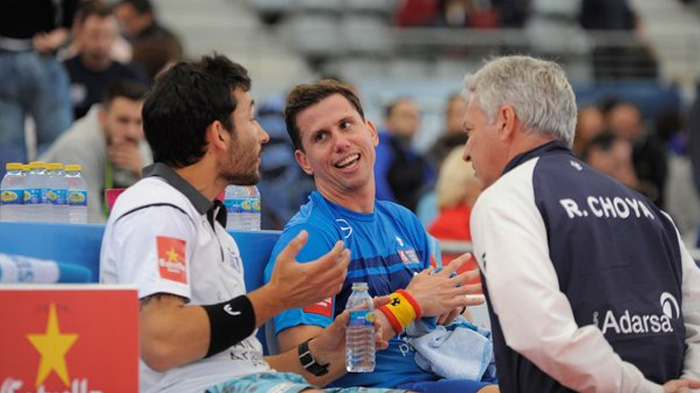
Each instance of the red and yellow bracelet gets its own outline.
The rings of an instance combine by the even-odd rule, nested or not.
[[[422,314],[420,307],[413,297],[409,293],[404,290],[397,290],[397,291],[389,295],[391,299],[388,304],[380,307],[379,308],[389,321],[396,334],[400,333],[413,321],[420,318]]]

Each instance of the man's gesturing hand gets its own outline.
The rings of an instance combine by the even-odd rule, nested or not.
[[[284,309],[297,308],[306,306],[315,303],[333,296],[339,292],[345,279],[350,258],[350,251],[344,248],[344,243],[340,241],[326,254],[314,261],[304,263],[300,263],[295,260],[296,256],[306,243],[308,236],[307,231],[301,231],[280,253],[275,262],[275,266],[269,284],[275,291]]]

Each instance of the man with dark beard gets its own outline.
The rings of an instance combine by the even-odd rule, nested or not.
[[[248,293],[245,287],[241,257],[237,243],[225,230],[226,210],[216,198],[229,184],[253,185],[259,180],[260,151],[269,138],[253,116],[254,108],[247,71],[223,56],[212,56],[195,63],[180,62],[158,77],[152,91],[145,100],[143,112],[145,134],[153,152],[155,164],[144,170],[145,177],[123,193],[115,204],[104,234],[100,260],[100,282],[136,285],[140,302],[140,392],[216,392],[251,391],[318,392],[313,385],[322,386],[345,374],[344,341],[347,313],[313,339],[288,352],[263,358],[261,344],[254,335],[257,328],[282,310],[312,304],[337,293],[346,275],[350,255],[340,240],[330,251],[311,263],[299,264],[294,258],[306,242],[308,234],[300,233],[280,255],[269,283]],[[379,339],[377,344],[383,348],[387,343]]]

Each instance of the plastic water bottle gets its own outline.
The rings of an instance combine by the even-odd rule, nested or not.
[[[261,230],[261,202],[260,193],[257,187],[253,185],[247,187],[248,195],[248,199],[250,202],[250,209],[246,211],[246,225],[248,230]]]
[[[25,180],[22,174],[22,169],[23,165],[20,163],[6,163],[6,173],[0,184],[0,221],[20,221],[24,199]]]
[[[244,186],[230,185],[225,188],[224,203],[227,210],[227,217],[226,230],[243,230],[247,229],[246,226],[243,207],[247,202],[247,198],[248,192]]]
[[[364,373],[373,372],[375,367],[375,340],[374,311],[373,301],[368,292],[368,284],[364,282],[354,282],[352,286],[352,292],[348,300],[346,307],[349,311],[350,317],[346,330],[346,371],[354,373]]]
[[[50,190],[48,194],[52,205],[52,212],[51,217],[53,222],[66,223],[70,222],[69,221],[67,195],[67,183],[63,168],[63,164],[59,163],[51,163],[47,164]]]
[[[29,164],[22,164],[22,175],[24,179],[24,194],[22,206],[19,210],[18,221],[28,221],[30,220],[27,213],[28,204],[31,197],[31,193],[27,189],[27,180],[31,171],[31,168]]]
[[[77,223],[82,224],[87,223],[87,202],[88,198],[87,185],[81,174],[82,166],[74,164],[65,166],[65,175],[67,187],[68,214],[70,223]]]
[[[250,186],[241,186],[242,189],[243,199],[241,206],[242,211],[242,215],[241,215],[243,223],[242,225],[244,230],[251,230],[253,225],[252,223],[253,211],[253,203],[254,199],[252,194],[254,194]]]
[[[50,220],[51,206],[48,201],[47,193],[49,188],[49,180],[46,174],[46,163],[42,162],[33,162],[29,164],[30,170],[25,179],[25,189],[29,195],[25,195],[23,218],[27,221],[46,221]]]

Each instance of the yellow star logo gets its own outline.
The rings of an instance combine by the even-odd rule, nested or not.
[[[27,338],[41,355],[41,360],[36,380],[36,387],[40,387],[53,370],[58,375],[66,386],[69,386],[69,378],[64,355],[68,352],[79,336],[78,334],[61,334],[59,328],[58,319],[56,313],[56,307],[53,302],[50,307],[46,330],[46,334],[26,334]]]
[[[169,263],[170,262],[174,262],[178,261],[178,254],[172,247],[167,253]]]

